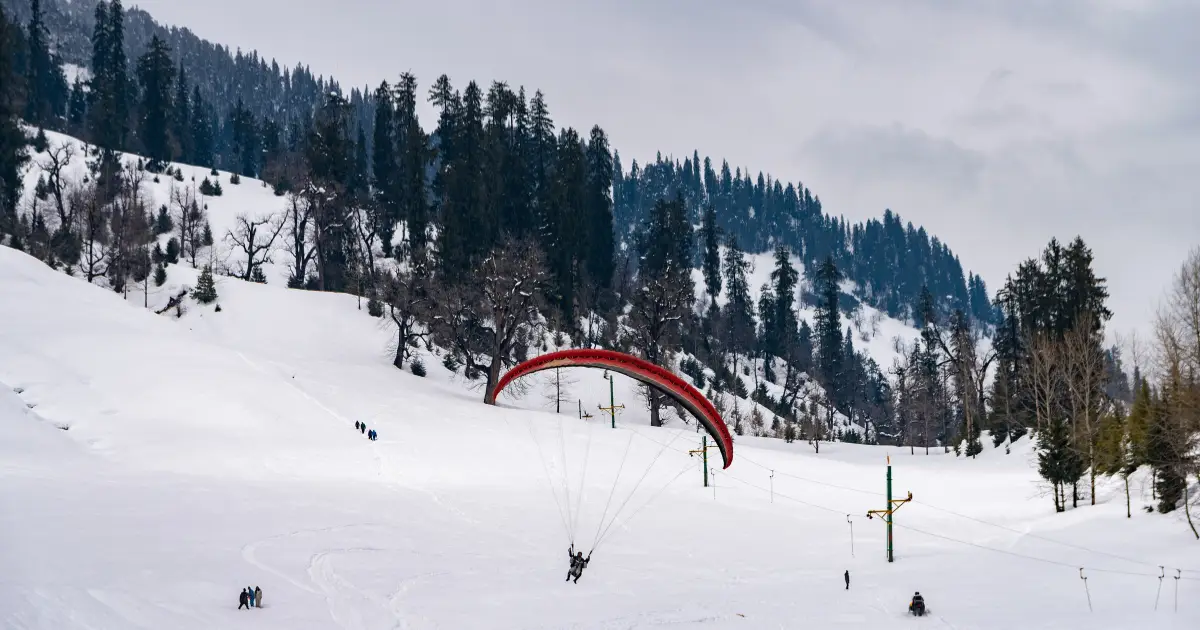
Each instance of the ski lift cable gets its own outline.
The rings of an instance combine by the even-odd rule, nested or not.
[[[1023,554],[967,541],[901,524],[893,524],[896,527],[952,542],[1028,560],[1075,569],[1082,568],[1078,564],[1065,562]],[[1144,573],[1114,569],[1083,566],[1086,570],[1091,571],[1130,576],[1159,578],[1158,574]],[[796,498],[786,494],[775,492],[776,496],[814,508],[844,516],[844,512]],[[728,474],[726,476],[746,485],[764,492],[769,490]],[[1196,578],[1179,578],[1188,581],[1200,581]]]
[[[1059,545],[1131,563],[1154,567],[1164,566],[1156,563],[1131,558],[1054,539],[1036,534],[1022,531],[1017,529],[960,513],[917,500],[912,500],[913,504],[922,506],[954,516],[1007,531],[1050,543]]]

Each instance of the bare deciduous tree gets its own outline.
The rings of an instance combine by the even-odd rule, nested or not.
[[[289,193],[287,210],[285,216],[285,235],[287,251],[291,258],[290,269],[289,287],[296,288],[303,287],[307,279],[309,265],[315,257],[315,251],[310,242],[310,235],[312,220],[312,210],[308,200],[304,195],[297,193]]]
[[[433,305],[431,291],[428,280],[428,274],[423,267],[418,266],[411,270],[404,270],[394,273],[388,273],[383,276],[381,284],[382,298],[387,307],[390,318],[397,328],[397,337],[393,365],[402,369],[410,354],[410,349],[422,341],[427,341],[428,331],[422,324],[431,314]]]
[[[486,373],[485,404],[495,404],[494,389],[503,367],[510,366],[524,359],[542,324],[543,294],[549,280],[542,252],[532,242],[508,240],[495,249],[482,263],[476,277],[456,286],[442,287],[438,293],[439,312],[433,319],[436,336],[466,365],[468,379]]]
[[[255,270],[260,270],[262,265],[271,262],[271,256],[275,242],[285,226],[285,222],[280,216],[271,214],[252,218],[244,214],[238,214],[235,228],[226,232],[225,240],[232,244],[243,259],[235,263],[234,275],[245,281],[253,280]]]

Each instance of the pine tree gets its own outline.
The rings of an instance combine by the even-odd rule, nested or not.
[[[707,292],[714,305],[722,290],[721,262],[719,247],[720,232],[716,224],[716,214],[713,205],[709,204],[705,208],[700,237],[703,247],[703,253],[702,268]]]
[[[587,234],[585,248],[588,274],[592,281],[605,289],[611,287],[614,270],[613,201],[611,193],[613,170],[613,163],[607,136],[599,126],[594,126],[590,133],[587,151],[586,209],[588,220],[585,230]]]
[[[0,241],[6,232],[15,235],[19,232],[16,213],[17,205],[20,199],[22,186],[21,171],[29,158],[26,146],[26,138],[18,123],[18,104],[21,98],[20,83],[14,72],[14,44],[16,29],[9,23],[2,7],[0,7]]]
[[[735,237],[729,236],[724,264],[724,274],[727,302],[724,310],[725,330],[727,334],[728,348],[735,353],[748,354],[752,349],[755,333],[754,308],[747,279],[750,265],[746,258]]]
[[[840,380],[843,370],[843,344],[839,304],[841,274],[831,257],[827,257],[818,269],[814,279],[814,287],[818,300],[814,323],[817,342],[817,374],[828,393],[835,401],[839,399],[841,385]]]
[[[192,96],[190,101],[191,109],[190,134],[192,150],[190,161],[198,166],[211,167],[214,163],[214,155],[213,120],[209,106],[201,96],[199,84],[193,88]]]
[[[139,135],[142,145],[151,161],[151,172],[158,172],[173,158],[172,141],[170,133],[174,107],[172,101],[175,91],[175,69],[170,56],[170,48],[155,35],[147,52],[137,59],[137,74],[141,87],[142,98],[139,109]]]
[[[193,292],[193,297],[202,304],[209,304],[215,302],[218,298],[212,271],[211,266],[205,266],[201,272],[196,287]]]
[[[60,60],[51,53],[40,0],[31,0],[30,5],[31,18],[28,25],[26,41],[26,72],[25,83],[27,92],[25,115],[27,122],[33,125],[58,129],[60,120],[65,113],[68,96],[68,88]]]
[[[173,155],[182,161],[193,161],[194,151],[192,145],[190,92],[186,70],[181,62],[176,73],[175,91],[172,103],[172,113],[170,121],[171,134],[175,141]]]
[[[97,3],[95,14],[95,25],[92,40],[93,47],[91,88],[89,95],[88,111],[90,119],[89,126],[93,141],[109,152],[126,149],[130,115],[129,99],[131,94],[124,43],[124,11],[121,0]]]

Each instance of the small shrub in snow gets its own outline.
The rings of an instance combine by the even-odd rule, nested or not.
[[[382,302],[374,295],[368,300],[367,309],[369,316],[377,318],[382,317],[384,312]]]
[[[160,287],[166,282],[167,278],[167,274],[165,268],[161,266],[157,266],[154,275],[154,281],[155,285]]]
[[[411,362],[410,367],[412,373],[416,376],[421,377],[425,377],[427,373],[424,365],[422,361],[418,358],[414,358]]]
[[[213,177],[219,177],[219,173],[217,169],[215,167],[211,169],[210,175]]]
[[[442,363],[445,368],[451,372],[456,372],[460,366],[458,361],[452,353],[448,353],[444,358]]]
[[[222,311],[222,309],[218,303],[215,308],[215,312],[219,312],[218,313]]]
[[[168,241],[166,250],[164,256],[164,262],[168,264],[178,264],[180,253],[180,241],[175,237],[171,237]]]
[[[44,128],[39,128],[38,132],[32,141],[32,145],[37,153],[45,152],[48,148],[48,140],[45,134]]]
[[[201,183],[199,187],[199,191],[202,195],[209,196],[215,196],[216,194],[215,189],[211,181],[206,177]]]
[[[263,284],[267,284],[267,280],[260,266],[254,268],[251,274],[251,281],[256,283]]]
[[[181,169],[176,168],[174,175],[174,179],[179,182],[184,182],[184,177]]]
[[[231,185],[239,185],[241,181],[240,174],[236,173],[232,173],[229,180]]]
[[[193,294],[196,300],[204,304],[215,302],[218,296],[216,291],[215,284],[212,273],[211,266],[206,266],[202,271]]]

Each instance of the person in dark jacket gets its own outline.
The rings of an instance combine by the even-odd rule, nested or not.
[[[262,592],[260,588],[256,586],[253,593],[254,595],[255,606],[258,608],[262,608]]]
[[[360,421],[356,421],[355,424],[355,429],[360,431],[361,423]]]
[[[581,552],[574,552],[573,544],[569,549],[570,567],[566,582],[571,580],[573,576],[575,584],[581,576],[583,569],[587,566],[590,561],[590,554],[586,559]]]
[[[917,616],[924,616],[926,609],[924,600],[918,590],[913,597],[909,609],[911,613]]]
[[[366,432],[366,427],[365,423],[363,423],[360,425],[360,429],[361,433],[365,434]]]
[[[239,610],[243,608],[249,608],[248,603],[248,592],[245,588],[239,595]]]
[[[846,591],[847,590],[849,589],[850,581],[850,577],[849,572],[850,571],[846,570],[844,575]]]

